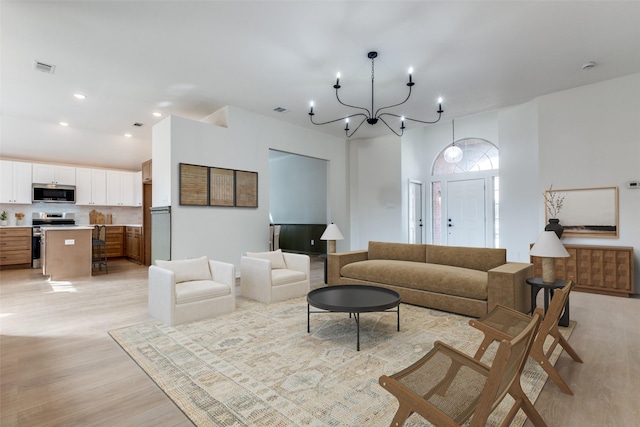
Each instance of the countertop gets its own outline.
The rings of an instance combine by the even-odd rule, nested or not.
[[[79,225],[73,226],[54,226],[44,225],[39,228],[43,231],[62,231],[89,230],[93,230],[94,228],[95,227],[89,226],[77,226]]]
[[[32,225],[28,224],[30,225],[22,224],[24,225],[10,225],[0,226],[0,228],[32,228]]]
[[[0,226],[0,228],[32,228],[32,224],[27,224],[17,225],[13,224],[15,225],[10,225]],[[142,224],[103,224],[109,227],[117,226],[126,227],[142,227]],[[76,224],[75,227],[88,227],[93,228],[94,226],[100,224]],[[48,228],[57,227],[52,225],[42,225],[41,228],[45,228],[46,227]],[[68,226],[57,226],[60,228],[68,228],[73,226],[66,225]]]

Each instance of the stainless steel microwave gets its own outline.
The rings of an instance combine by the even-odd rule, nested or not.
[[[32,191],[32,201],[35,202],[58,203],[76,203],[76,187],[72,186],[51,184],[33,184]]]

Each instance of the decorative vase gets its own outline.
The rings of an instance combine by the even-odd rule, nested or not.
[[[4,226],[8,225],[8,221],[6,220],[1,220],[0,223],[0,225]]]
[[[559,223],[559,219],[554,218],[550,218],[552,219],[549,219],[549,223],[545,226],[545,231],[554,231],[558,237],[559,238],[561,238],[563,233],[564,227]]]

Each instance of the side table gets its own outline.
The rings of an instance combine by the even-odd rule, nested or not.
[[[554,290],[563,288],[566,284],[566,280],[557,279],[552,283],[546,283],[539,277],[526,279],[526,283],[531,286],[531,313],[533,313],[536,307],[536,299],[537,295],[541,289],[544,289],[544,310],[546,314],[549,304],[550,298],[553,297]],[[559,326],[569,326],[569,298],[567,300],[564,311],[558,323]]]

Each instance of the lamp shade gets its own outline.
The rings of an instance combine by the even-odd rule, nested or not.
[[[332,223],[327,226],[327,227],[322,235],[320,239],[323,240],[343,240],[344,238],[337,226],[333,223]]]
[[[549,258],[560,258],[569,257],[570,255],[562,244],[556,233],[553,231],[544,231],[539,237],[530,251],[530,255],[533,256]]]

